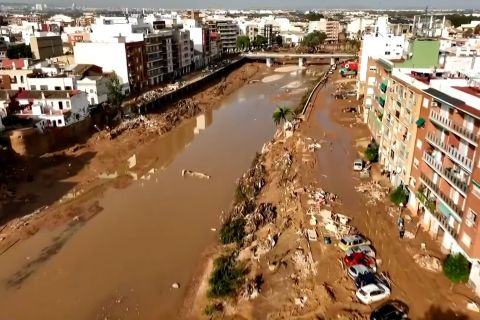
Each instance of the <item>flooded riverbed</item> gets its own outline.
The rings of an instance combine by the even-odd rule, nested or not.
[[[103,211],[85,224],[75,223],[61,230],[40,233],[21,243],[0,257],[0,319],[176,319],[186,292],[186,288],[199,262],[202,252],[218,236],[210,229],[219,227],[221,210],[227,210],[232,199],[236,179],[247,169],[254,155],[276,130],[270,115],[277,104],[296,106],[301,98],[301,90],[295,96],[286,94],[290,87],[298,89],[307,86],[308,76],[299,71],[289,73],[277,80],[246,85],[225,99],[220,107],[187,121],[169,133],[136,150],[137,166],[148,166],[152,169],[148,175],[123,189],[111,189],[99,200]],[[181,177],[181,169],[195,170],[211,175],[210,180]],[[173,282],[180,282],[180,289],[171,289]],[[282,94],[282,102],[275,98]]]

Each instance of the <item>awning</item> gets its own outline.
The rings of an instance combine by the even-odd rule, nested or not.
[[[387,80],[383,80],[380,84],[380,90],[385,93],[387,89],[388,83],[388,81]]]
[[[479,188],[480,188],[480,183],[472,179],[473,180],[471,180],[474,185]]]
[[[421,118],[419,118],[416,122],[417,127],[423,127],[425,124],[425,119]]]

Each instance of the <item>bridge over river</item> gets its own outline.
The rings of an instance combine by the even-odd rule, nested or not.
[[[274,59],[281,59],[298,58],[298,64],[300,67],[304,65],[307,59],[326,59],[330,58],[330,64],[334,64],[340,59],[345,59],[356,58],[357,56],[356,54],[348,53],[315,53],[311,54],[307,53],[292,53],[270,52],[256,52],[254,53],[248,53],[241,55],[244,57],[249,59],[266,60],[266,64],[270,67],[273,63]]]

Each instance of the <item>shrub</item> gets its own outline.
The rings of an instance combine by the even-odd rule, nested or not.
[[[209,282],[208,296],[211,298],[219,298],[234,295],[243,282],[245,270],[242,266],[238,265],[233,254],[225,255],[218,258],[214,261],[214,266]]]
[[[204,314],[207,316],[213,316],[218,314],[222,312],[223,310],[223,305],[220,303],[211,303],[207,305],[206,305],[204,309]]]
[[[364,152],[364,155],[367,160],[371,162],[376,162],[378,159],[379,146],[374,142],[371,142],[367,147]]]
[[[468,281],[470,269],[470,264],[468,260],[461,254],[457,254],[453,255],[449,255],[445,261],[443,267],[443,271],[446,277],[450,279],[453,283],[463,283]]]
[[[236,219],[228,219],[222,226],[220,232],[220,240],[222,244],[228,244],[236,242],[240,245],[245,235],[244,226],[245,228],[245,219],[241,218]]]
[[[404,185],[399,185],[395,190],[390,193],[390,199],[396,206],[400,206],[401,204],[405,205],[407,201],[408,195],[403,186]]]

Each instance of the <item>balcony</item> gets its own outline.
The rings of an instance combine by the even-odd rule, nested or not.
[[[378,102],[382,108],[385,106],[385,95],[380,95],[382,96],[378,96],[377,99]]]
[[[472,160],[465,156],[460,153],[457,148],[451,146],[447,146],[445,143],[441,142],[440,138],[433,133],[428,131],[426,138],[428,142],[429,142],[438,148],[444,153],[446,154],[453,160],[459,164],[463,167],[471,174],[473,165]]]
[[[440,199],[449,209],[460,217],[462,217],[462,211],[460,207],[456,205],[450,197],[448,197],[441,191],[440,190],[438,186],[423,173],[421,173],[421,181],[430,189],[432,193],[434,193],[436,197]]]
[[[446,180],[455,187],[461,193],[465,196],[466,196],[467,186],[467,184],[453,174],[450,170],[442,168],[442,164],[436,161],[433,156],[429,154],[425,151],[423,155],[423,160],[439,174]]]
[[[438,111],[431,110],[430,115],[430,120],[447,129],[448,129],[476,146],[478,142],[478,137],[470,130],[464,128],[446,117],[442,116]]]

